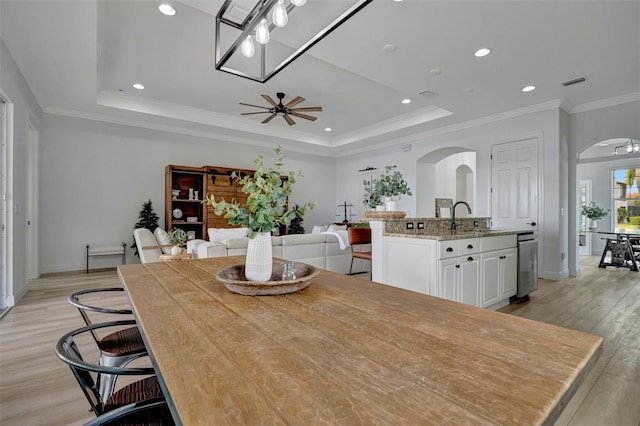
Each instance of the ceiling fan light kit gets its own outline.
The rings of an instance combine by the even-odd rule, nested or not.
[[[374,0],[355,0],[335,2],[307,2],[307,0],[259,0],[250,11],[244,10],[239,0],[225,0],[216,17],[215,40],[215,69],[263,83],[267,81],[367,5]],[[287,25],[290,19],[297,20],[297,24],[308,22],[317,23],[319,9],[329,20],[316,34],[304,34],[304,25]]]
[[[241,105],[264,109],[265,111],[243,113],[240,115],[269,114],[271,115],[261,122],[263,124],[267,124],[278,115],[281,115],[286,122],[291,126],[296,124],[294,120],[290,117],[292,116],[312,121],[318,119],[303,112],[321,112],[323,107],[306,107],[292,108],[295,106],[304,101],[305,99],[299,96],[290,101],[286,104],[282,104],[285,94],[279,91],[276,95],[279,101],[277,104],[269,95],[261,95],[272,107],[268,107],[243,103],[238,103]]]

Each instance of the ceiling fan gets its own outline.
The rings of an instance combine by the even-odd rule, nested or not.
[[[241,105],[265,109],[266,111],[243,113],[240,115],[267,114],[272,114],[261,122],[265,125],[280,113],[284,119],[290,126],[296,124],[294,120],[290,116],[298,117],[312,121],[314,121],[318,118],[302,113],[303,112],[319,112],[323,111],[322,107],[308,107],[292,108],[297,105],[305,100],[305,99],[299,96],[296,97],[285,105],[284,106],[282,100],[286,94],[279,92],[276,94],[279,101],[277,104],[269,95],[261,95],[272,107],[268,107],[255,105],[244,103],[238,103]]]

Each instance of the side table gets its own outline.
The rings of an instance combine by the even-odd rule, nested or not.
[[[177,261],[188,260],[192,259],[192,254],[190,253],[183,253],[185,254],[174,255],[166,254],[162,254],[159,256],[159,260],[167,262],[168,261]]]

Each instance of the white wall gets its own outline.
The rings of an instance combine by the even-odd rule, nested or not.
[[[350,155],[337,160],[337,180],[336,193],[338,199],[359,200],[362,186],[357,176],[357,170],[370,166],[380,168],[390,164],[396,164],[406,177],[412,190],[417,186],[416,176],[417,160],[437,149],[453,147],[462,147],[476,152],[476,195],[474,216],[491,216],[490,203],[491,168],[490,163],[491,145],[530,138],[538,138],[540,142],[540,158],[543,164],[542,177],[543,191],[540,198],[545,200],[540,206],[539,231],[540,274],[544,278],[556,279],[568,275],[568,270],[561,260],[561,253],[567,253],[567,243],[558,237],[567,231],[566,226],[559,221],[561,202],[559,183],[560,178],[559,117],[558,107],[546,110],[532,113],[446,133],[430,135],[428,133],[414,136],[410,139],[399,140],[396,146],[365,153]],[[398,209],[407,211],[407,216],[412,217],[416,211],[416,194],[411,197],[402,197]],[[400,145],[412,143],[412,151],[402,152]],[[360,215],[365,211],[362,207]]]
[[[272,166],[275,155],[273,150],[151,130],[45,114],[41,146],[41,251],[43,272],[82,270],[85,266],[85,247],[87,243],[98,245],[131,244],[133,229],[143,202],[151,198],[156,213],[161,217],[159,223],[164,227],[164,186],[165,166],[169,164],[200,166],[207,165],[253,169],[253,161],[257,155],[264,155],[266,167]],[[318,202],[319,206],[305,215],[304,224],[309,232],[313,224],[333,222],[335,213],[335,160],[329,158],[295,153],[285,151],[284,170],[302,170],[304,175],[293,188],[291,203]],[[118,259],[92,258],[91,264],[97,268],[106,263],[112,266],[118,263]],[[128,262],[136,262],[132,251],[128,249]]]
[[[569,181],[569,227],[568,238],[570,242],[569,246],[570,250],[569,254],[570,274],[574,276],[578,274],[579,268],[579,261],[577,253],[578,225],[577,216],[578,212],[577,183],[580,178],[576,181],[577,171],[577,163],[578,153],[597,142],[611,138],[622,137],[640,139],[640,102],[635,95],[635,100],[607,107],[571,114],[569,119],[570,125],[570,136],[568,157]],[[595,187],[592,194],[596,194]]]
[[[40,130],[42,119],[42,111],[34,97],[28,85],[3,41],[0,38],[0,89],[7,97],[13,120],[9,125],[12,130],[12,139],[8,156],[9,166],[7,172],[7,212],[9,229],[8,238],[12,238],[13,242],[8,251],[7,275],[8,275],[7,289],[8,303],[15,303],[26,293],[28,288],[26,275],[27,203],[27,156],[28,124],[30,120],[36,129]]]

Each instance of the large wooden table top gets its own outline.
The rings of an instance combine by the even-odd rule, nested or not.
[[[453,302],[322,270],[307,288],[291,295],[252,297],[233,294],[214,278],[217,270],[245,261],[243,256],[119,266],[119,272],[157,370],[177,421],[186,425],[251,424],[329,425],[384,424],[540,424],[553,423],[603,349],[600,337]]]

